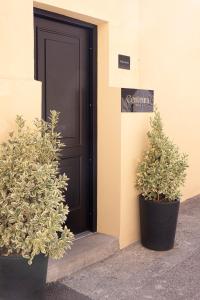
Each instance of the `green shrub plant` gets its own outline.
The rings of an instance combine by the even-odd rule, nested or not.
[[[36,119],[32,125],[29,127],[21,116],[17,116],[16,121],[16,130],[10,133],[7,141],[0,145],[0,245],[1,255],[22,255],[31,264],[35,255],[42,253],[51,257],[56,258],[62,257],[66,249],[70,248],[73,239],[73,235],[68,228],[64,225],[68,211],[68,207],[64,202],[64,192],[67,188],[67,175],[59,175],[59,158],[63,145],[60,139],[60,134],[56,130],[59,115],[56,111],[52,111],[48,122]]]
[[[145,151],[142,159],[138,166],[136,181],[136,186],[140,192],[147,200],[160,201],[174,201],[178,199],[181,195],[180,188],[184,183],[186,175],[186,170],[188,166],[187,161],[187,154],[180,153],[178,147],[171,142],[164,132],[161,118],[160,114],[156,108],[153,116],[150,120],[151,130],[147,133],[149,144],[149,148]]]

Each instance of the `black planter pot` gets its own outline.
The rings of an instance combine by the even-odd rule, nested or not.
[[[173,248],[174,244],[178,214],[180,202],[179,200],[168,202],[158,202],[147,200],[141,195],[139,196],[140,216],[141,242],[143,246],[153,250],[162,251],[169,250]]]
[[[0,256],[0,299],[7,300],[38,300],[43,299],[43,293],[46,281],[47,269],[48,258],[41,254],[34,258],[32,265],[28,265],[27,260],[20,256]]]

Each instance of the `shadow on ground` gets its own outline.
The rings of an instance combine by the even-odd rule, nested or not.
[[[43,298],[45,300],[87,300],[91,299],[75,291],[63,284],[58,282],[59,283],[54,283],[48,284],[45,290]]]

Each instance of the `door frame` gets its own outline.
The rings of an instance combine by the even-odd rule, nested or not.
[[[89,227],[92,232],[97,232],[97,26],[86,22],[62,15],[44,10],[42,9],[34,8],[34,16],[41,17],[45,19],[53,20],[62,23],[87,29],[89,33],[89,89],[90,113],[90,136],[92,140],[90,143],[90,160],[91,164],[90,169],[90,183],[89,192],[90,196],[89,203]],[[37,46],[36,31],[35,29],[34,38],[35,67],[34,70],[36,71],[34,76],[36,80],[38,79],[37,60]],[[44,108],[42,104],[42,117],[44,117]]]

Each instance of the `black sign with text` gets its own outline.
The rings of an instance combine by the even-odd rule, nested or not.
[[[118,68],[130,70],[130,56],[123,55],[119,54],[118,57]]]
[[[152,90],[132,89],[122,88],[121,91],[121,111],[124,112],[153,112],[154,95],[154,91]]]

